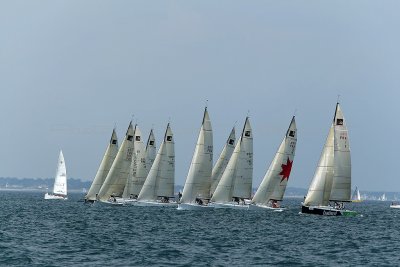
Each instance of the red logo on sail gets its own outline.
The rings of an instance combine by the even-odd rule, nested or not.
[[[285,180],[285,179],[288,180],[290,175],[293,162],[294,161],[290,161],[288,157],[286,164],[282,164],[281,167],[282,167],[282,171],[278,174],[281,175],[282,175],[282,177],[281,182]]]

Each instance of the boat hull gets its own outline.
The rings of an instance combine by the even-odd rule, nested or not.
[[[138,201],[133,205],[140,206],[145,206],[162,207],[176,207],[179,205],[175,202],[166,202],[148,201]]]
[[[276,208],[264,205],[252,204],[250,205],[249,206],[249,210],[256,211],[266,210],[268,211],[281,212],[287,209],[285,208],[281,208],[283,207]]]
[[[306,214],[310,214],[326,216],[356,216],[358,212],[347,210],[341,210],[328,206],[304,206],[303,204],[301,213]]]
[[[203,210],[209,208],[213,208],[213,207],[206,205],[201,205],[193,203],[179,203],[177,209],[180,210]]]
[[[44,199],[47,200],[66,200],[68,199],[67,196],[63,196],[50,194],[46,193],[44,196]]]
[[[249,209],[249,205],[233,203],[210,203],[209,206],[214,208],[217,209]]]
[[[396,204],[394,205],[390,205],[390,208],[399,209],[400,209],[400,204]]]

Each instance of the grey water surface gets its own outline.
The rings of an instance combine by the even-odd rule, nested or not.
[[[289,208],[283,212],[207,209],[200,211],[179,211],[173,208],[99,205],[89,205],[82,202],[83,194],[70,194],[67,201],[43,200],[44,193],[26,192],[0,191],[0,266],[285,266],[351,266],[399,266],[400,252],[400,210],[389,208],[390,202],[374,202],[350,203],[347,207],[363,214],[355,217],[328,217],[299,214],[301,199],[291,198],[283,202]]]

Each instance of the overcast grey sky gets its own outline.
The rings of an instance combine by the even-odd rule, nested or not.
[[[214,160],[216,160],[235,121],[238,135],[249,110],[254,134],[254,186],[258,186],[277,149],[297,108],[298,144],[289,186],[308,188],[332,120],[338,93],[349,128],[353,163],[353,184],[364,190],[400,191],[400,179],[396,171],[399,142],[400,52],[400,1],[100,1],[4,1],[0,2],[0,89],[1,95],[0,118],[1,124],[0,177],[54,177],[59,148],[63,149],[69,176],[92,181],[115,124],[121,141],[133,114],[146,137],[153,124],[158,146],[169,118],[175,136],[176,150],[176,184],[184,183],[196,142],[207,98],[214,134]]]

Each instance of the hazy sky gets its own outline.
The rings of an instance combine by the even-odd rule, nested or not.
[[[310,183],[331,123],[338,94],[348,125],[351,143],[353,184],[364,190],[400,191],[400,178],[397,172],[400,124],[398,119],[400,92],[400,1],[110,1],[4,1],[0,2],[0,118],[1,124],[0,177],[54,177],[59,148],[63,149],[69,177],[92,180],[95,174],[115,124],[120,142],[133,115],[146,137],[153,125],[158,146],[170,117],[176,145],[176,184],[184,183],[195,146],[206,99],[214,132],[214,161],[216,160],[229,133],[236,121],[238,136],[248,111],[254,132],[254,187],[258,186],[286,131],[293,114],[297,109],[298,143],[289,186],[308,188]]]

